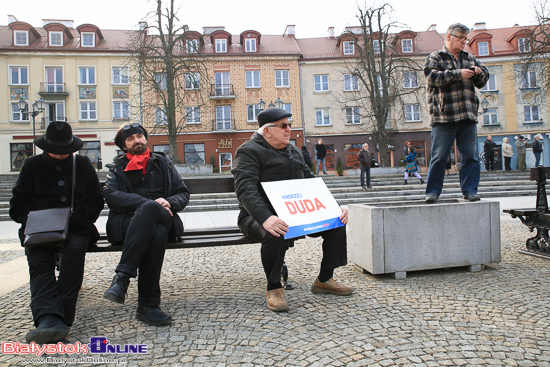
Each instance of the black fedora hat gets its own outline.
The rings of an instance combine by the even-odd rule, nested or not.
[[[53,121],[48,126],[45,135],[35,138],[34,142],[36,146],[49,153],[54,154],[70,154],[80,149],[84,145],[81,139],[73,135],[71,126],[67,123],[62,121]]]

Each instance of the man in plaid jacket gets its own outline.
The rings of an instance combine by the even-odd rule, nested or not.
[[[427,83],[427,101],[432,129],[431,136],[431,158],[427,180],[426,195],[426,202],[436,202],[442,191],[445,172],[445,165],[455,138],[462,158],[460,172],[460,179],[461,189],[465,199],[469,201],[476,201],[480,199],[477,193],[480,176],[480,168],[476,153],[476,127],[479,104],[475,89],[484,87],[489,78],[489,73],[485,65],[481,63],[472,55],[464,50],[469,30],[467,26],[457,23],[450,26],[446,34],[443,48],[430,54],[425,62],[424,71]]]

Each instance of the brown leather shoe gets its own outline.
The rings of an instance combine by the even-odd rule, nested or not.
[[[278,312],[283,311],[288,311],[289,307],[284,295],[284,291],[281,287],[277,289],[266,291],[266,298],[268,309],[272,311]]]
[[[314,283],[311,288],[311,291],[315,293],[328,293],[341,296],[350,295],[354,291],[353,287],[346,286],[336,281],[332,278],[325,282],[320,282],[317,277]]]

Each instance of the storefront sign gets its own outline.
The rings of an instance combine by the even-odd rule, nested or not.
[[[221,139],[218,144],[218,148],[221,149],[231,149],[232,147],[232,138],[229,138],[225,139]]]

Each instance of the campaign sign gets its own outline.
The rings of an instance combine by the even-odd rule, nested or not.
[[[322,178],[314,178],[310,179],[302,179],[267,182],[261,183],[266,193],[278,216],[288,224],[290,230],[283,238],[288,239],[319,232],[343,226],[345,225],[339,219],[342,213],[340,207],[326,186]]]

